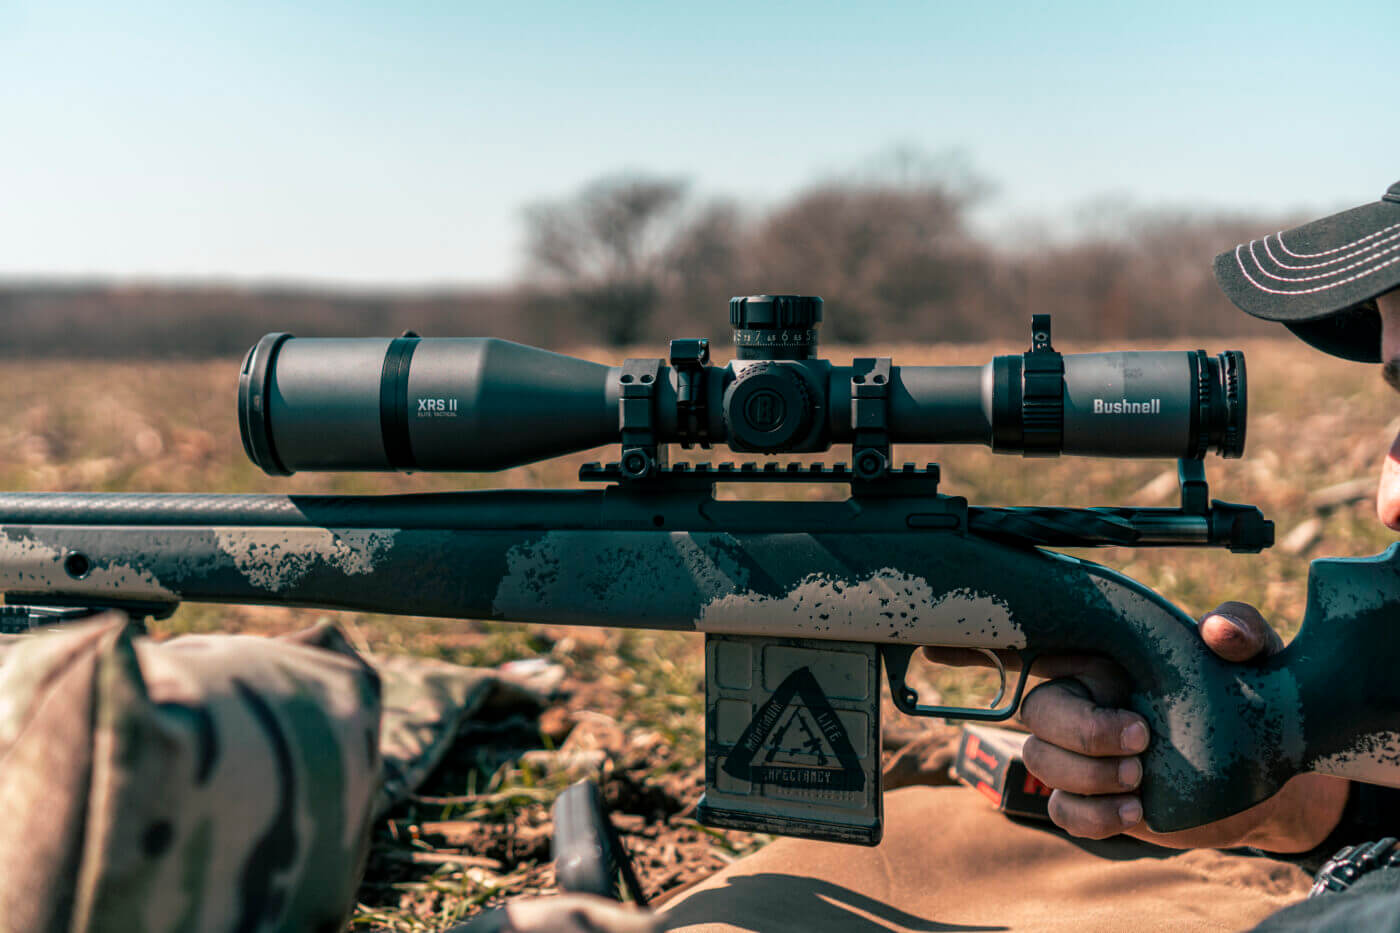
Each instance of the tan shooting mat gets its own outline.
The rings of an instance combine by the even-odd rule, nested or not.
[[[1011,822],[970,789],[953,787],[912,787],[886,794],[885,841],[871,849],[783,838],[673,898],[664,907],[666,929],[695,933],[848,931],[852,933],[947,931],[1064,931],[1070,933],[1109,931],[1215,931],[1244,929],[1305,896],[1311,878],[1296,866],[1260,857],[1207,850],[1174,851],[1123,838],[1098,842],[1074,840],[1047,827]]]

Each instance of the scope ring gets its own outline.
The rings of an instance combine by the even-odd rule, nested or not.
[[[1032,315],[1032,348],[1022,355],[1022,393],[1021,406],[1022,452],[1024,456],[1059,456],[1063,445],[1064,419],[1064,367],[1062,354],[1055,351],[1051,342],[1050,315]]]

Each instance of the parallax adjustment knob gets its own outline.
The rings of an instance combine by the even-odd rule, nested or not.
[[[726,390],[723,399],[723,415],[728,431],[728,445],[735,450],[771,453],[787,450],[806,435],[811,424],[812,407],[811,396],[802,375],[791,364],[773,363],[758,363],[744,368]]]

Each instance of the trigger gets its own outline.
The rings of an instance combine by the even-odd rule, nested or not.
[[[989,707],[996,707],[1000,704],[1005,696],[1007,683],[1006,676],[1006,669],[1003,662],[998,654],[990,649],[984,648],[977,648],[976,650],[988,658],[999,675],[999,686],[996,695],[989,703]]]

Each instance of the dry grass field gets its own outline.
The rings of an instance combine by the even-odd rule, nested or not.
[[[492,475],[425,475],[303,474],[285,480],[266,477],[247,461],[239,441],[235,411],[237,362],[206,363],[4,362],[0,369],[0,482],[11,490],[293,492],[374,493],[500,487],[574,486],[578,464],[611,456],[606,449]],[[1375,520],[1371,498],[1330,505],[1316,491],[1374,477],[1400,422],[1394,393],[1381,382],[1378,368],[1331,361],[1290,339],[1230,342],[1247,352],[1251,411],[1245,459],[1207,461],[1214,496],[1257,505],[1277,523],[1280,541],[1299,529],[1292,554],[1279,547],[1256,557],[1192,549],[1103,550],[1091,556],[1159,590],[1194,615],[1228,598],[1253,602],[1288,636],[1301,622],[1308,557],[1375,554],[1395,537]],[[635,632],[590,633],[473,621],[444,621],[264,608],[185,606],[156,633],[216,630],[274,632],[303,627],[326,615],[341,621],[361,646],[377,654],[416,652],[469,665],[543,654],[565,665],[572,683],[600,685],[592,700],[630,730],[659,734],[667,752],[656,760],[657,776],[698,773],[703,751],[699,637]],[[897,459],[943,464],[946,491],[982,504],[1166,505],[1176,490],[1160,478],[1175,467],[1168,461],[1034,460],[997,456],[981,448],[897,448]],[[504,875],[448,862],[405,875],[370,874],[355,929],[441,930],[502,892],[548,888],[547,870],[524,862]],[[508,763],[489,773],[469,774],[469,785],[441,791],[497,801],[404,818],[504,820],[517,802],[542,819],[556,787]],[[831,360],[884,353],[905,364],[981,363],[997,352],[1019,352],[1016,344],[826,348]],[[746,851],[756,841],[715,834],[716,865]],[[975,687],[976,677],[950,672],[937,681],[947,696]],[[1170,348],[1226,349],[1224,342],[1174,342]],[[618,359],[623,354],[579,351],[594,360]],[[1063,352],[1113,348],[1065,344]],[[631,355],[659,355],[662,348],[637,348]]]

